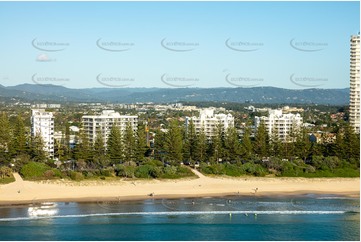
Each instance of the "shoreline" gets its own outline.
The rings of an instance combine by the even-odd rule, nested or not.
[[[151,197],[146,195],[133,196],[113,197],[89,197],[77,198],[41,199],[32,200],[12,201],[0,201],[0,207],[15,206],[28,206],[34,204],[50,202],[55,203],[85,203],[108,202],[145,201],[151,199],[157,200],[166,199],[180,199],[189,198],[187,199],[195,198],[210,198],[233,197],[253,197],[254,195],[222,193],[218,194],[201,194],[197,195],[181,194],[167,194],[156,196]],[[328,195],[337,197],[354,198],[360,198],[360,194],[351,192],[332,193],[328,192],[302,191],[296,191],[292,192],[284,193],[275,192],[271,192],[255,195],[258,197],[300,197],[312,194],[313,195]]]
[[[46,181],[24,181],[18,174],[14,174],[16,181],[12,183],[4,185],[0,185],[0,206],[13,205],[27,205],[35,203],[48,202],[95,202],[118,201],[134,201],[152,199],[168,199],[233,196],[303,196],[308,194],[340,196],[360,198],[360,178],[287,178],[283,177],[279,178],[269,177],[207,177],[195,171],[199,178],[194,178],[171,180],[129,180],[121,179],[113,181],[86,181],[76,182],[56,180]]]

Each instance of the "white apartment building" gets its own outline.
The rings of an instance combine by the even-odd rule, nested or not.
[[[298,129],[302,126],[303,120],[303,119],[299,113],[295,114],[289,113],[285,114],[280,110],[270,110],[268,116],[255,117],[255,123],[256,131],[261,123],[262,122],[264,122],[265,127],[270,137],[272,137],[272,133],[276,131],[281,142],[289,142],[293,140],[288,139],[290,134],[293,129]]]
[[[186,117],[186,127],[188,127],[191,120],[192,120],[195,128],[196,133],[200,133],[201,129],[203,128],[206,135],[208,139],[216,135],[216,129],[218,124],[222,124],[224,131],[225,131],[230,127],[234,127],[234,117],[230,114],[218,113],[220,114],[214,114],[214,110],[212,109],[205,109],[200,111],[200,113],[199,117],[194,116],[192,117]]]
[[[54,120],[52,112],[47,112],[43,109],[32,109],[31,124],[31,136],[34,137],[38,134],[39,135],[43,138],[44,144],[44,149],[48,154],[49,157],[52,158],[54,157]]]
[[[113,125],[117,125],[123,134],[129,122],[130,123],[135,133],[137,131],[138,121],[138,116],[121,115],[113,110],[103,110],[100,115],[86,115],[82,117],[82,121],[83,129],[87,136],[89,140],[89,142],[94,143],[96,138],[97,132],[101,131],[104,140],[104,144],[106,145],[111,130]]]
[[[350,124],[354,129],[356,133],[360,133],[360,35],[352,35],[350,41]]]

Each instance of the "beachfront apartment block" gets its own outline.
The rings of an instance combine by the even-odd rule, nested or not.
[[[360,35],[352,35],[350,41],[350,115],[349,120],[350,118],[350,124],[354,129],[356,133],[360,133]]]
[[[222,126],[224,133],[228,128],[229,127],[234,127],[234,117],[230,114],[219,113],[217,114],[214,113],[214,109],[204,109],[200,111],[200,114],[197,118],[196,116],[190,117],[186,117],[186,127],[188,128],[191,121],[193,121],[194,126],[197,134],[201,132],[203,128],[204,132],[208,139],[210,139],[214,136],[216,135],[217,128],[218,124]]]
[[[282,142],[292,142],[295,140],[289,135],[293,132],[297,132],[303,124],[303,119],[299,113],[295,114],[291,113],[284,114],[282,110],[269,110],[268,116],[255,117],[255,125],[256,131],[262,122],[263,122],[268,133],[269,137],[274,137],[272,136],[277,135],[278,139]]]
[[[42,138],[44,143],[44,149],[47,153],[50,158],[54,158],[54,120],[53,113],[51,112],[46,112],[45,109],[32,109],[31,124],[31,136],[34,137],[39,134]]]
[[[120,128],[122,135],[126,129],[128,123],[130,124],[134,132],[138,131],[137,130],[138,122],[138,116],[121,115],[113,110],[103,110],[100,115],[86,115],[82,117],[82,122],[83,130],[87,136],[89,140],[89,142],[94,143],[96,139],[96,135],[101,132],[105,146],[107,144],[108,138],[111,130],[114,125]]]

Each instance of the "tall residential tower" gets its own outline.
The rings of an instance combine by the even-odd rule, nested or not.
[[[214,136],[216,135],[217,125],[221,125],[225,133],[229,126],[230,127],[234,127],[234,117],[230,114],[226,114],[222,113],[218,114],[214,114],[214,110],[212,109],[205,109],[200,111],[200,113],[199,117],[194,116],[192,117],[186,117],[186,126],[187,128],[190,124],[190,123],[192,119],[195,129],[196,133],[200,133],[203,128],[204,132],[208,139],[210,139]]]
[[[54,120],[52,112],[47,112],[43,109],[32,109],[31,124],[31,136],[34,137],[37,135],[41,136],[43,140],[44,144],[44,149],[47,153],[50,158],[54,158]]]
[[[133,133],[137,131],[138,121],[138,116],[121,115],[113,110],[103,110],[100,115],[86,115],[82,117],[82,121],[83,129],[88,138],[91,144],[95,142],[97,133],[101,131],[105,145],[107,144],[108,138],[111,130],[114,125],[118,126],[122,134],[125,132],[127,124],[129,123],[133,129]]]
[[[360,35],[352,35],[350,41],[350,119],[350,124],[354,129],[356,133],[360,133]]]
[[[295,141],[294,135],[298,132],[303,124],[303,119],[299,113],[295,114],[290,113],[286,114],[283,113],[282,110],[269,110],[269,115],[267,116],[255,117],[255,126],[257,130],[260,125],[262,121],[263,122],[267,131],[269,136],[272,137],[272,135],[277,135],[278,139],[282,142],[291,142]]]

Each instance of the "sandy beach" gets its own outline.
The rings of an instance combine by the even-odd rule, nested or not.
[[[29,203],[43,201],[59,201],[57,202],[86,201],[123,200],[137,200],[150,198],[152,192],[154,198],[171,198],[194,197],[220,196],[231,195],[254,195],[259,196],[266,195],[305,194],[309,193],[326,194],[334,194],[359,197],[360,191],[360,178],[296,178],[242,177],[238,178],[220,177],[206,177],[198,172],[193,170],[199,178],[172,180],[127,180],[121,179],[113,181],[86,181],[76,182],[64,180],[40,181],[24,181],[18,174],[14,174],[16,181],[12,183],[4,185],[0,185],[0,204],[4,205]]]

